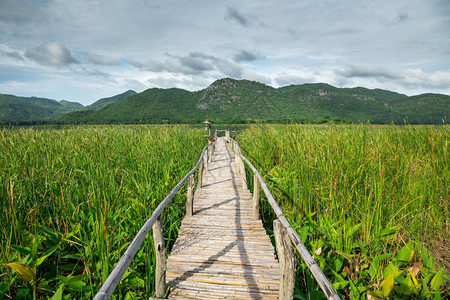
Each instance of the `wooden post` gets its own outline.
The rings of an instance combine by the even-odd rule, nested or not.
[[[204,169],[208,170],[208,149],[203,157],[203,159]]]
[[[231,141],[230,140],[230,132],[228,128],[227,128],[225,132],[225,137],[227,142]]]
[[[246,175],[245,166],[242,159],[240,155],[241,155],[240,153],[238,154],[239,158],[239,162],[240,172],[242,180],[242,188],[243,190],[247,190],[247,184]]]
[[[199,165],[198,176],[198,186],[196,187],[201,188],[202,188],[203,178],[203,174],[204,164],[203,162]]]
[[[295,282],[296,264],[296,258],[293,249],[291,241],[286,230],[277,218],[273,223],[274,234],[275,236],[276,249],[280,266],[280,282],[279,299],[293,299],[294,287]]]
[[[215,143],[213,143],[211,147],[210,160],[209,162],[211,163],[212,162],[212,158],[215,150]]]
[[[254,180],[253,199],[253,220],[259,220],[259,206],[260,188],[260,184],[256,175],[254,175],[253,180]]]
[[[187,192],[186,209],[186,216],[190,217],[191,216],[193,215],[193,205],[194,191],[194,187],[195,181],[194,174],[193,174],[189,177],[188,184]]]
[[[211,163],[212,161],[212,157],[213,147],[212,142],[209,142],[208,153],[208,163]]]
[[[165,293],[166,289],[166,252],[163,233],[162,230],[161,217],[158,217],[152,227],[153,233],[153,238],[155,249],[156,262],[155,279],[155,292],[157,298],[164,298]]]

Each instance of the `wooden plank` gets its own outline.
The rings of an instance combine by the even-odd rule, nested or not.
[[[229,276],[212,276],[209,274],[202,276],[187,274],[188,275],[178,277],[170,282],[174,283],[184,281],[191,282],[195,282],[215,284],[224,285],[229,285],[247,287],[257,287],[263,289],[268,289],[272,287],[279,287],[279,280],[274,280],[262,278],[253,278],[255,274],[249,274],[231,277]],[[248,281],[247,278],[251,278],[251,282]]]
[[[208,293],[215,292],[221,292],[222,296],[228,293],[254,294],[256,293],[261,295],[264,294],[273,294],[273,290],[277,287],[266,287],[255,285],[246,285],[240,286],[238,285],[216,284],[208,282],[197,282],[179,281],[175,283],[177,284],[177,288],[183,288],[200,292],[207,291]],[[274,295],[274,298],[277,298],[278,295]]]
[[[248,249],[251,247],[251,251],[246,250],[252,254],[262,252],[268,254],[272,253],[273,248],[269,245],[260,241],[248,240],[241,240],[236,243],[236,248],[244,247]],[[192,249],[204,250],[207,246],[210,250],[210,248],[214,247],[218,249],[223,249],[229,245],[218,239],[211,241],[209,240],[189,242],[189,248]],[[184,243],[178,245],[172,249],[172,254],[175,254],[179,248],[183,249],[186,244]],[[190,240],[185,240],[188,241]]]
[[[190,273],[217,272],[224,272],[225,275],[229,273],[240,272],[247,272],[251,271],[253,274],[257,274],[262,277],[279,275],[279,265],[256,265],[252,264],[248,265],[239,264],[232,264],[225,262],[209,262],[201,264],[200,267],[197,261],[183,262],[177,262],[175,266],[172,268],[169,260],[168,272],[174,272],[179,268],[185,269],[184,273]],[[269,273],[265,272],[268,270],[272,271]]]
[[[167,280],[175,279],[177,277],[181,275],[184,276],[200,276],[202,275],[214,277],[217,276],[226,276],[230,277],[237,276],[246,276],[255,274],[255,270],[249,270],[245,268],[230,268],[214,266],[214,268],[205,269],[200,271],[200,270],[189,269],[193,264],[189,265],[180,265],[172,266],[170,270],[167,271],[166,276]],[[266,279],[270,279],[275,282],[279,283],[279,272],[265,272],[267,273],[258,272],[259,277],[257,278],[261,280]]]

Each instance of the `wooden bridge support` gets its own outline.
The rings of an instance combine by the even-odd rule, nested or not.
[[[193,173],[189,178],[188,183],[187,191],[186,210],[186,216],[190,216],[189,217],[193,215],[193,206],[194,192],[195,178]]]
[[[259,206],[260,188],[260,184],[256,175],[254,175],[253,182],[254,182],[253,197],[252,202],[253,200],[253,220],[259,220],[260,216],[259,214],[259,210],[260,204]]]
[[[208,157],[209,155],[207,151],[206,155],[203,156],[203,166],[205,170],[208,170]]]
[[[226,129],[225,134],[225,138],[228,143],[230,140],[230,133],[229,129]]]
[[[165,293],[166,289],[166,251],[163,233],[162,230],[161,218],[159,216],[152,227],[153,233],[153,237],[155,248],[156,263],[155,278],[155,296],[158,298],[164,298]]]
[[[237,143],[235,140],[231,140],[232,142],[231,148],[235,155],[235,160],[237,163],[238,169],[241,176],[242,182],[242,188],[243,190],[247,190],[247,183],[246,172],[244,163],[242,159],[242,155],[240,149],[237,145]]]
[[[243,190],[247,190],[247,183],[245,167],[239,152],[238,157],[240,158],[238,159],[239,163],[240,174],[242,179],[242,188]]]
[[[214,153],[215,147],[215,143],[210,141],[209,144],[210,142],[207,152],[207,164],[210,164],[212,161],[212,157]]]
[[[288,235],[287,231],[282,225],[280,221],[277,219],[273,221],[273,226],[275,237],[276,249],[280,266],[280,282],[279,299],[293,299],[295,281],[296,267],[296,258],[293,250],[292,243]]]
[[[201,188],[203,185],[203,177],[204,163],[201,163],[199,167],[198,176],[198,184],[197,188]]]

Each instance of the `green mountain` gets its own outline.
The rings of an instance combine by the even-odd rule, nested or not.
[[[64,123],[79,124],[95,124],[124,123],[128,124],[137,123],[187,123],[191,122],[192,107],[195,106],[195,94],[188,91],[174,88],[170,89],[164,89],[152,88],[130,97],[120,102],[109,105],[97,111],[90,110],[86,111],[82,110],[73,112],[63,116],[58,120]]]
[[[413,124],[423,123],[430,124],[448,122],[450,115],[450,96],[439,94],[431,94],[429,93],[416,96],[408,97],[403,97],[389,103],[390,107],[404,116],[406,121]]]
[[[292,85],[279,88],[274,88],[254,81],[225,78],[216,81],[203,90],[192,92],[176,88],[166,89],[153,88],[137,93],[131,90],[115,96],[101,99],[86,107],[76,102],[61,101],[32,97],[28,98],[0,94],[0,123],[26,123],[100,124],[121,123],[128,124],[151,123],[156,124],[173,123],[200,123],[209,118],[216,123],[229,123],[268,122],[280,123],[289,122],[317,123],[334,121],[339,122],[368,122],[376,124],[405,124],[441,124],[448,121],[450,113],[450,96],[438,94],[426,94],[409,97],[405,95],[385,90],[359,87],[353,88],[339,88],[323,83]]]
[[[297,85],[275,88],[253,81],[225,78],[216,81],[205,89],[194,92],[174,88],[168,89],[153,88],[129,97],[118,103],[112,104],[96,111],[79,111],[64,115],[58,120],[64,123],[100,124],[105,123],[200,123],[209,118],[216,123],[241,123],[258,121],[265,122],[309,122],[316,123],[332,121],[343,122],[368,122],[382,124],[402,124],[406,122],[413,124],[440,124],[450,116],[450,95],[427,94],[411,97],[386,90],[361,88],[339,88],[323,83]]]
[[[55,119],[64,114],[71,111],[77,110],[83,107],[80,103],[63,100],[58,102],[58,101],[50,99],[33,97],[20,97],[12,95],[0,94],[0,123],[6,124],[12,122],[31,122]]]
[[[367,97],[365,98],[370,99],[381,101],[385,103],[388,103],[403,97],[408,97],[405,95],[394,92],[380,89],[369,89],[362,87],[357,87],[355,88],[343,88],[342,87],[341,92],[351,95],[354,95],[361,98]]]
[[[96,111],[101,109],[107,106],[108,105],[120,102],[124,100],[129,97],[137,94],[134,90],[129,90],[121,94],[116,95],[112,97],[104,98],[98,100],[92,104],[86,106],[81,109],[83,110],[92,110]]]

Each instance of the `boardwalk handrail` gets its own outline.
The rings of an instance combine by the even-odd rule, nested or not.
[[[210,143],[209,145],[205,146],[195,167],[188,172],[185,176],[172,190],[158,206],[144,224],[128,247],[127,249],[102,286],[95,296],[93,300],[105,299],[109,299],[117,286],[129,265],[139,249],[148,232],[149,232],[153,225],[160,216],[163,210],[173,198],[178,191],[188,179],[200,166],[203,161],[205,153],[210,148],[212,148],[212,152],[214,147],[214,143]]]
[[[288,235],[304,261],[308,267],[328,299],[338,300],[340,298],[332,286],[301,240],[298,235],[284,215],[284,213],[278,205],[257,169],[253,165],[244,155],[243,157],[239,144],[234,139],[230,139],[234,145],[235,153],[243,160],[244,160],[253,172],[258,180],[272,208],[281,224],[287,231]]]

